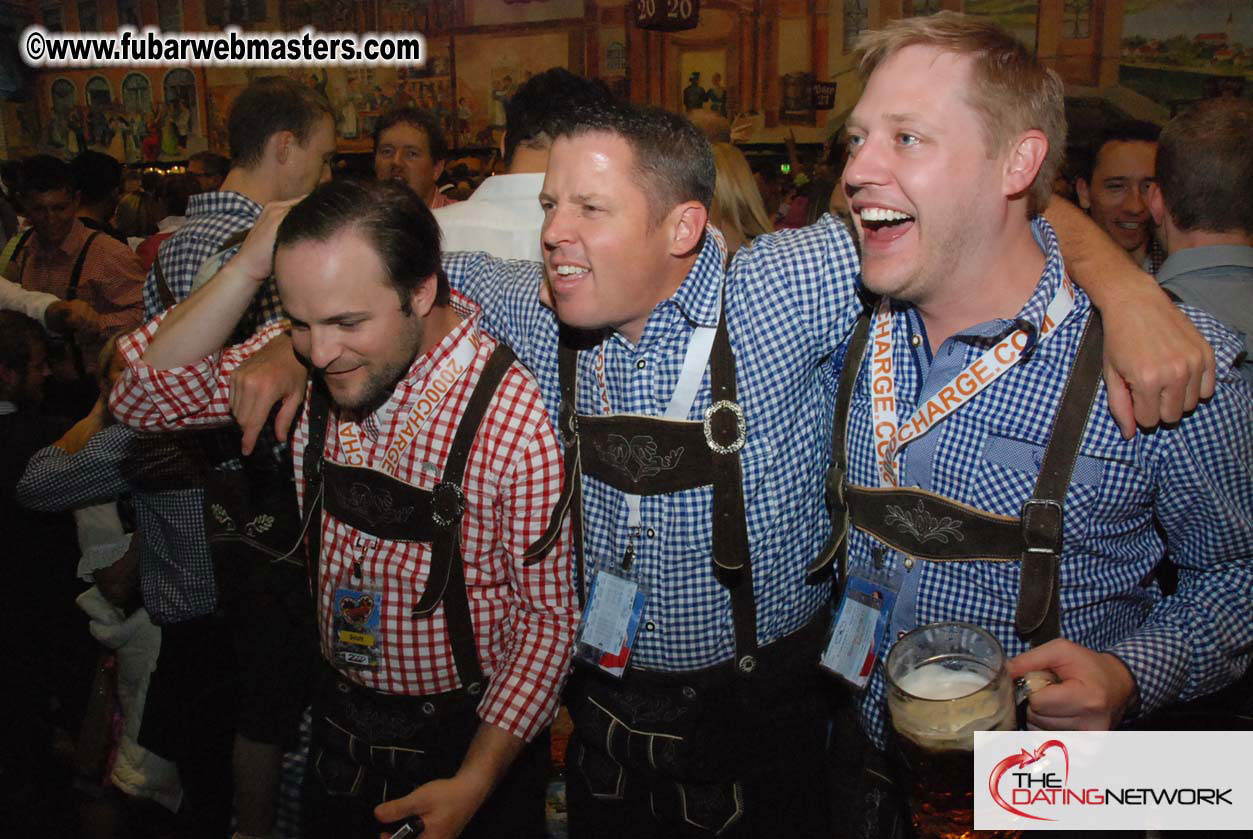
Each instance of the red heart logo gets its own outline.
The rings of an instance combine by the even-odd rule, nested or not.
[[[1064,785],[1068,784],[1069,766],[1069,757],[1065,744],[1059,740],[1049,740],[1042,743],[1033,753],[1023,749],[1018,755],[1011,755],[998,763],[994,768],[989,779],[989,791],[994,801],[1008,812],[1030,819],[1052,821],[1056,819],[1033,815],[1019,810],[1004,800],[999,791],[999,781],[1011,769],[1025,767],[1040,760],[1048,749],[1055,747],[1061,750],[1065,761]]]
[[[340,599],[338,606],[340,614],[346,621],[355,626],[363,626],[374,609],[375,602],[372,596],[368,594],[364,594],[357,598],[345,596]]]

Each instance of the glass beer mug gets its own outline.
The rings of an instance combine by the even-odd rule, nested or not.
[[[920,839],[964,839],[973,835],[973,752],[975,731],[1017,729],[1017,707],[1032,692],[1059,679],[1049,671],[1036,671],[1015,682],[1008,677],[1006,654],[994,636],[974,624],[952,622],[932,624],[910,631],[893,646],[885,662],[889,713],[895,733],[893,755],[903,767],[912,819]],[[1018,832],[979,831],[979,836],[1014,837]]]

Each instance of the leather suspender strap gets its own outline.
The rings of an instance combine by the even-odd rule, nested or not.
[[[580,612],[585,606],[585,562],[581,489],[581,447],[578,432],[577,399],[577,366],[578,350],[572,346],[564,330],[558,351],[559,382],[561,395],[558,418],[559,434],[564,447],[565,465],[562,497],[550,520],[549,531],[559,529],[565,510],[570,510],[574,550],[575,586]]]
[[[825,496],[831,523],[831,532],[821,551],[806,568],[806,574],[811,580],[825,570],[837,556],[839,556],[837,585],[843,586],[846,571],[847,549],[846,543],[849,527],[848,511],[844,495],[847,472],[847,420],[854,387],[868,341],[871,309],[867,307],[858,318],[846,349],[835,400],[830,463],[825,480]]]
[[[156,291],[163,308],[167,310],[173,306],[177,302],[166,280],[159,255],[153,262],[154,277],[156,285]]]
[[[465,584],[463,560],[459,545],[460,529],[465,497],[461,486],[469,454],[496,390],[515,359],[514,352],[506,345],[500,342],[489,358],[463,413],[447,457],[441,482],[433,491],[431,513],[436,532],[432,545],[432,567],[427,587],[412,613],[415,618],[429,616],[442,599],[449,639],[460,681],[470,695],[477,695],[482,689],[483,675],[478,658]]]
[[[712,491],[712,550],[716,574],[731,593],[733,626],[736,654],[736,673],[750,675],[756,667],[756,614],[739,451],[743,440],[743,414],[737,402],[734,356],[730,345],[724,304],[710,356],[711,404],[705,414],[710,427],[711,446],[721,455],[713,460],[719,474]]]
[[[65,300],[73,300],[77,298],[77,293],[87,254],[93,241],[101,234],[97,231],[90,234],[78,255],[70,275],[68,287]],[[78,378],[86,378],[86,369],[81,350],[78,346],[73,333],[68,333],[65,340]]]
[[[321,549],[323,494],[325,490],[323,474],[324,447],[329,420],[330,396],[321,380],[314,376],[310,397],[308,441],[304,453],[304,494],[307,504],[306,520],[303,527],[307,542],[308,573],[311,593],[315,604],[320,603],[319,574]]]
[[[1103,326],[1099,312],[1092,308],[1054,422],[1032,498],[1024,504],[1021,514],[1023,545],[1020,588],[1015,624],[1019,636],[1035,646],[1060,636],[1059,566],[1062,549],[1062,506],[1101,375],[1103,344]]]
[[[66,294],[66,300],[73,300],[77,298],[77,292],[85,262],[87,254],[94,240],[100,235],[99,231],[91,233],[79,253],[70,275],[68,288]]]

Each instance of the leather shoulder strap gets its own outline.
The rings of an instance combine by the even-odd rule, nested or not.
[[[66,294],[66,300],[76,300],[78,287],[81,279],[81,275],[85,265],[86,257],[91,246],[95,239],[101,234],[97,231],[90,234],[79,253],[70,275],[69,284]]]
[[[822,573],[839,556],[838,570],[840,585],[844,577],[846,558],[845,542],[849,526],[847,502],[844,497],[844,486],[847,473],[847,422],[854,388],[868,342],[871,310],[867,307],[858,318],[846,349],[841,369],[834,408],[830,462],[825,481],[825,494],[831,526],[830,534],[819,554],[807,565],[806,576],[812,579]]]
[[[1099,312],[1092,308],[1053,425],[1032,498],[1024,504],[1021,515],[1024,550],[1022,560],[1019,597],[1016,615],[1016,629],[1020,637],[1035,646],[1060,636],[1059,566],[1062,549],[1063,504],[1102,371],[1103,327]]]

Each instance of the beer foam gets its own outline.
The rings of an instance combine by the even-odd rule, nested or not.
[[[927,663],[905,674],[896,680],[899,687],[911,695],[927,700],[948,700],[966,696],[988,685],[991,680],[987,673],[951,669],[940,662]]]

